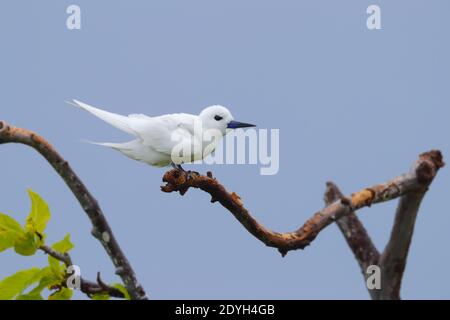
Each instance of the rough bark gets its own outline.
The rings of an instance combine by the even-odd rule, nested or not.
[[[369,235],[361,222],[354,212],[350,212],[347,216],[344,216],[337,220],[336,223],[340,230],[359,265],[365,281],[369,275],[367,271],[370,265],[378,265],[380,260],[380,254],[371,239]],[[343,198],[343,195],[336,185],[332,182],[328,182],[326,191],[324,197],[325,204],[328,205],[338,200]],[[378,293],[374,290],[367,289],[372,299],[376,299]]]

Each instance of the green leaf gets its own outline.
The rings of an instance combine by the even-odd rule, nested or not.
[[[109,300],[109,298],[110,298],[108,294],[95,294],[93,295],[92,296],[92,300]]]
[[[71,250],[74,246],[70,239],[70,234],[67,234],[64,238],[64,239],[60,241],[53,244],[52,247],[55,250],[59,252],[64,254]]]
[[[54,275],[62,279],[63,279],[66,267],[65,266],[65,265],[58,260],[50,256],[48,258],[49,265]]]
[[[48,206],[44,200],[36,193],[29,189],[28,192],[32,203],[30,212],[26,220],[25,227],[25,233],[21,228],[22,232],[15,240],[14,248],[17,253],[26,256],[33,255],[42,244],[45,236],[43,232],[50,218],[50,214]]]
[[[14,231],[19,233],[23,232],[22,226],[14,219],[6,214],[0,213],[0,228],[1,228],[5,230],[9,230]]]
[[[49,267],[45,267],[40,270],[38,274],[36,274],[35,278],[40,279],[38,285],[30,291],[28,293],[19,295],[16,299],[19,300],[43,300],[42,291],[47,288],[52,289],[56,285],[60,285],[63,280],[63,278],[54,275],[52,269]]]
[[[7,215],[0,213],[0,252],[1,252],[11,247],[13,247],[17,239],[24,234],[24,231],[19,223],[15,220]]]
[[[52,248],[56,251],[63,254],[66,253],[71,250],[74,246],[70,239],[70,234],[67,234],[64,238],[64,239],[52,245]],[[61,268],[61,262],[58,260],[49,255],[48,257],[48,261],[50,266],[54,272],[54,273],[59,274],[64,271],[65,267]]]
[[[34,254],[37,250],[41,244],[41,240],[34,233],[26,232],[17,238],[15,244],[14,248],[16,252],[17,253],[25,256],[29,256]]]
[[[61,276],[57,275],[55,275],[50,267],[46,267],[42,269],[39,275],[40,279],[39,284],[34,288],[27,294],[32,296],[37,294],[41,294],[42,290],[46,288],[50,288],[56,285],[59,285],[65,279]]]
[[[21,294],[27,287],[36,282],[40,280],[39,276],[40,276],[41,269],[37,268],[31,268],[31,269],[19,271],[13,275],[3,279],[0,283],[0,300],[11,300],[16,296]]]
[[[44,300],[41,294],[39,293],[29,293],[27,294],[20,295],[15,299],[18,300]]]
[[[73,294],[73,290],[65,287],[61,287],[60,290],[57,291],[51,294],[48,298],[50,300],[70,300]]]
[[[131,298],[127,290],[122,284],[118,283],[114,283],[113,285],[112,283],[112,287],[116,288],[117,289],[123,293],[124,294],[124,298],[127,300],[131,300]]]
[[[44,231],[47,224],[51,216],[48,205],[38,194],[34,192],[30,189],[28,189],[29,196],[31,200],[31,210],[26,220],[26,229],[29,231],[34,233],[37,232],[43,236],[44,236]]]

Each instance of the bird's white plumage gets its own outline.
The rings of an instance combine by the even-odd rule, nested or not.
[[[190,159],[197,160],[202,159],[213,151],[218,142],[214,140],[214,145],[211,146],[211,141],[205,143],[202,132],[206,129],[215,129],[223,135],[226,134],[227,124],[233,120],[231,113],[224,106],[212,106],[205,109],[198,115],[182,113],[162,115],[162,116],[151,117],[141,114],[131,114],[127,116],[120,115],[97,108],[74,99],[72,104],[85,110],[103,120],[116,128],[136,137],[136,139],[125,143],[95,143],[97,144],[113,148],[121,152],[132,159],[144,162],[154,166],[166,166],[174,162],[171,154],[177,144],[186,147],[186,150],[191,150]],[[202,130],[196,130],[199,126]]]

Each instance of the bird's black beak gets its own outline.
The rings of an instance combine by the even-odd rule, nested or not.
[[[246,123],[235,121],[230,121],[227,126],[227,128],[232,129],[242,128],[251,127],[255,127],[256,125]]]

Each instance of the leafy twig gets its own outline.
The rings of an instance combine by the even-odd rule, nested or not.
[[[62,262],[68,267],[72,265],[73,265],[70,255],[67,253],[61,253],[46,245],[42,245],[38,248],[47,254],[51,256],[57,260]]]
[[[49,163],[65,182],[79,202],[81,206],[88,216],[93,226],[92,232],[93,236],[99,240],[116,268],[116,272],[122,279],[132,299],[147,299],[146,293],[139,283],[135,274],[127,258],[120,247],[101,209],[96,200],[70,166],[68,162],[55,150],[51,144],[42,137],[35,133],[29,130],[12,126],[3,121],[0,121],[0,144],[5,143],[18,143],[30,146],[40,153]]]
[[[80,277],[80,291],[84,293],[89,297],[93,297],[93,295],[98,294],[107,294],[112,297],[121,298],[125,297],[123,293],[118,289],[114,287],[108,285],[103,282],[100,276],[100,272],[98,272],[96,282],[90,281]],[[67,253],[61,253],[55,250],[50,247],[45,245],[42,245],[38,248],[59,261],[63,262],[68,268],[73,265],[70,255]],[[67,283],[61,283],[62,286],[67,286]]]

